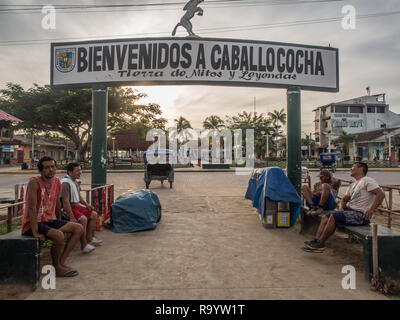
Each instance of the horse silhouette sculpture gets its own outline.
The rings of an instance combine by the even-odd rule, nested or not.
[[[203,14],[203,8],[197,6],[205,0],[191,0],[184,6],[183,10],[186,11],[186,12],[179,22],[175,27],[172,32],[172,36],[175,36],[178,27],[181,26],[185,28],[190,36],[197,36],[192,30],[193,27],[191,22],[190,21],[194,16],[197,12],[197,15],[202,16]]]

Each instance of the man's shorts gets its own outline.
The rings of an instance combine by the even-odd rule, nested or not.
[[[74,206],[71,208],[73,213],[76,220],[79,221],[79,219],[83,216],[85,216],[89,220],[92,214],[93,210],[90,209],[90,210],[85,207],[78,205],[76,206]]]
[[[65,220],[54,219],[56,220],[52,220],[45,222],[38,223],[38,232],[39,234],[43,234],[46,236],[50,229],[59,229],[69,222]],[[33,236],[32,230],[31,228],[27,230],[23,235]]]
[[[365,220],[363,212],[353,210],[349,209],[347,209],[343,211],[336,211],[325,214],[328,219],[331,215],[334,217],[335,223],[338,228],[343,228],[346,226],[352,226],[367,225],[370,223],[369,220]]]
[[[331,191],[327,200],[323,206],[323,210],[334,210],[336,207],[336,203],[335,198],[332,193]],[[320,201],[320,197],[316,196],[318,195],[313,195],[312,200],[312,202],[314,206],[318,206]],[[307,200],[306,202],[307,206],[310,207],[312,207],[311,206]]]

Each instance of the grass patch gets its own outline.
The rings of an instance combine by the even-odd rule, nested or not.
[[[12,224],[12,232],[21,228],[22,223],[22,219],[18,219],[20,220],[13,221]],[[0,225],[0,235],[3,235],[7,233],[7,223],[5,223]]]

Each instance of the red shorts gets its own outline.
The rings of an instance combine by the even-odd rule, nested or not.
[[[87,208],[79,205],[75,206],[74,206],[71,208],[74,216],[76,220],[78,220],[83,216],[87,216],[85,217],[89,220],[92,214],[93,210]]]

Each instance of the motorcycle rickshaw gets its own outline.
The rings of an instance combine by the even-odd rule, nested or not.
[[[169,164],[169,156],[173,156],[173,151],[166,149],[159,149],[155,150],[149,150],[144,153],[144,166],[145,164],[144,180],[146,185],[146,189],[148,189],[151,181],[156,180],[161,181],[161,184],[163,184],[164,180],[168,180],[171,189],[173,184],[174,178],[174,171],[173,164]],[[148,159],[147,158],[151,155],[155,157],[161,156],[165,159],[165,163],[158,163],[152,164],[148,163]]]
[[[335,172],[336,168],[336,154],[334,153],[321,153],[320,155],[320,159],[321,163],[320,170],[325,169],[327,169],[332,172]]]

